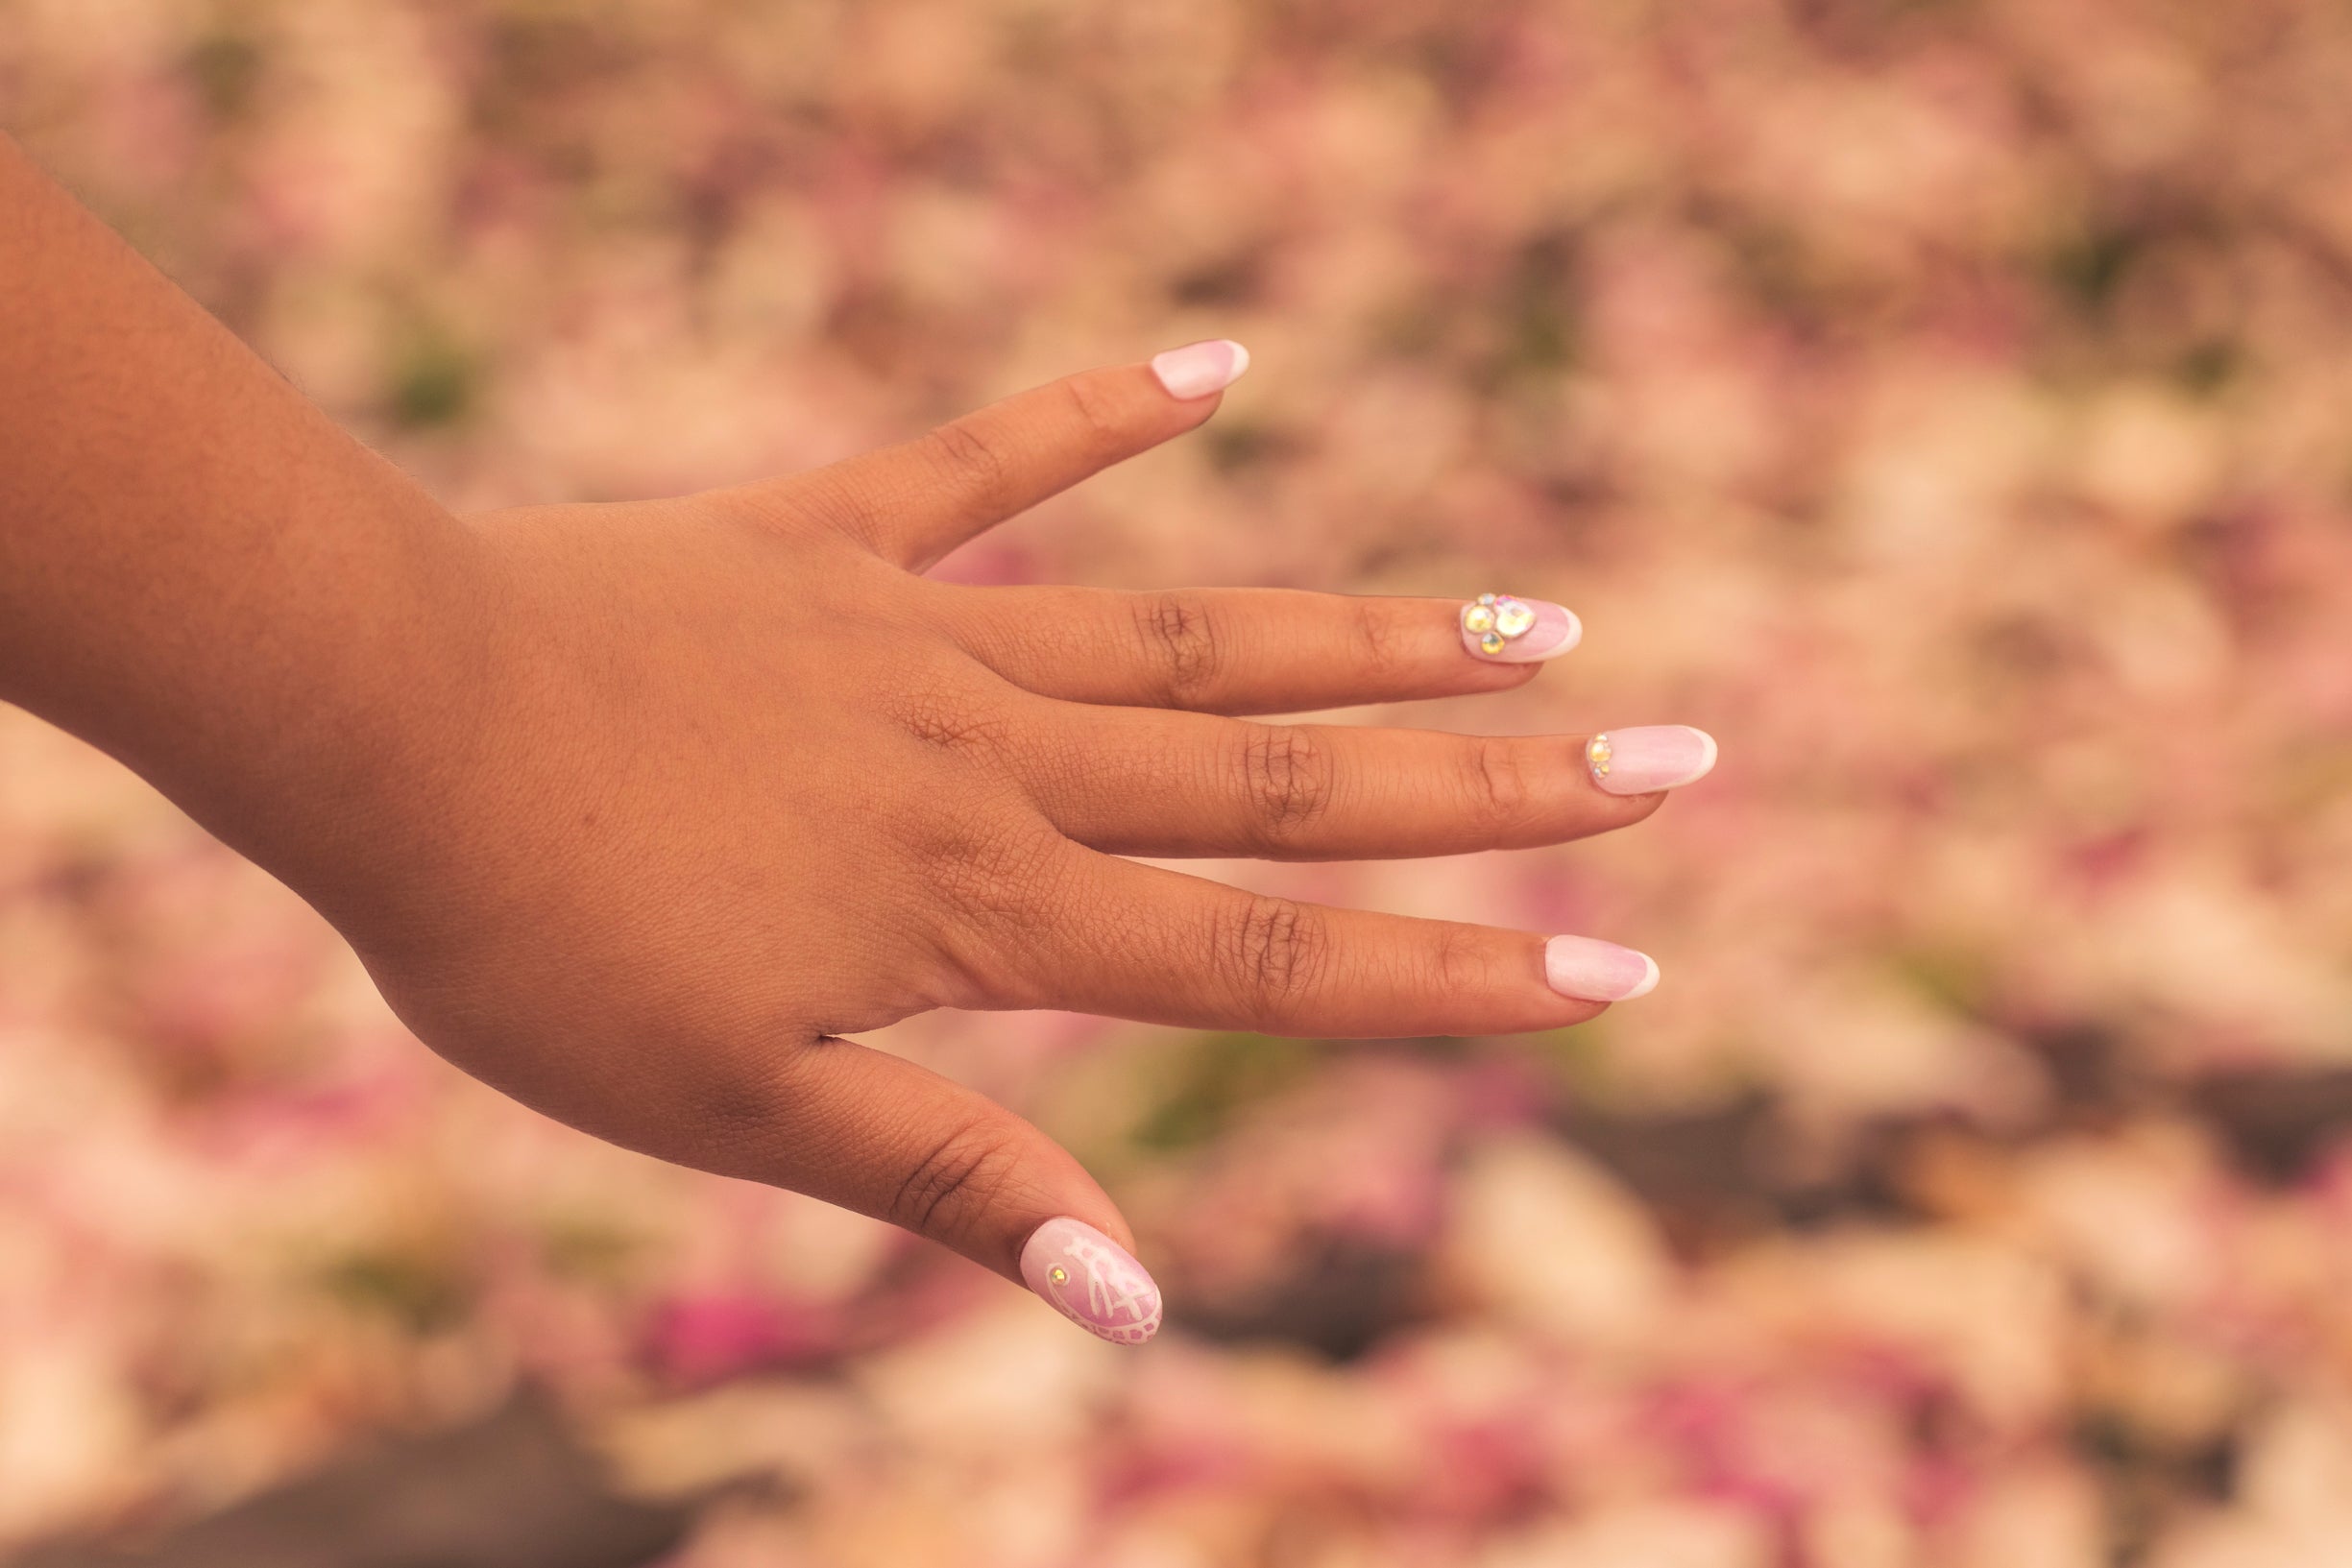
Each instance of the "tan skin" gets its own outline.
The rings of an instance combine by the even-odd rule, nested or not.
[[[1094,371],[1018,396],[912,441],[810,472],[658,503],[533,508],[458,519],[346,435],[0,140],[0,695],[109,750],[317,906],[351,942],[403,1022],[449,1060],[553,1118],[667,1160],[787,1187],[905,1225],[1016,1280],[1021,1242],[1045,1218],[1068,1215],[1132,1242],[1112,1202],[1072,1157],[1013,1113],[912,1063],[842,1038],[935,1007],[1072,1009],[1164,1023],[1333,1037],[1491,1033],[1570,1025],[1601,1010],[1546,985],[1539,934],[1292,904],[1118,856],[1396,857],[1555,843],[1637,822],[1663,797],[1603,794],[1581,764],[1584,736],[1488,738],[1402,730],[1253,723],[1241,715],[1510,688],[1537,672],[1466,656],[1450,601],[1223,590],[1162,593],[948,586],[919,574],[956,544],[1102,469],[1199,426],[1219,398],[1176,399],[1139,364]]]

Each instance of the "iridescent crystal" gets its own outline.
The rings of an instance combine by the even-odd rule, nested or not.
[[[1609,775],[1612,750],[1608,736],[1604,734],[1593,736],[1588,747],[1588,761],[1596,778],[1605,778]]]
[[[1530,606],[1514,598],[1502,598],[1493,611],[1494,626],[1506,638],[1516,639],[1531,629],[1537,620],[1536,613]]]
[[[1479,639],[1479,645],[1482,651],[1490,655],[1500,653],[1506,646],[1506,639],[1496,632],[1490,630]]]
[[[1463,614],[1463,624],[1467,631],[1474,635],[1481,635],[1495,629],[1497,624],[1497,610],[1482,603],[1467,607]]]

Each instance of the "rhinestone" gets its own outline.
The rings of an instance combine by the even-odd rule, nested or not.
[[[1606,734],[1595,736],[1588,745],[1588,760],[1596,777],[1608,777],[1613,750]]]
[[[1523,602],[1511,598],[1501,599],[1493,612],[1495,627],[1504,637],[1514,639],[1523,636],[1536,622],[1536,612]]]
[[[1481,635],[1496,629],[1498,615],[1494,608],[1482,604],[1467,607],[1463,615],[1463,623],[1466,629],[1474,635]]]
[[[1479,645],[1482,651],[1491,655],[1500,653],[1506,646],[1506,639],[1494,631],[1489,630],[1479,639]]]
[[[1049,1272],[1049,1277],[1052,1282],[1057,1284],[1067,1283],[1069,1276],[1067,1272],[1063,1267],[1057,1266],[1051,1268]]]
[[[1497,602],[1497,595],[1491,592],[1479,594],[1476,602],[1483,606],[1493,607]]]

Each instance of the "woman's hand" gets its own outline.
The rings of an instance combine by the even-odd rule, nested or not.
[[[1506,1031],[1571,1024],[1655,982],[1648,959],[1610,944],[1307,906],[1131,863],[1120,854],[1328,857],[1439,854],[1558,841],[1631,823],[1712,764],[1713,742],[1680,727],[1528,740],[1247,722],[1232,715],[1506,688],[1575,642],[1575,618],[1557,607],[1221,591],[1148,594],[949,587],[915,574],[963,540],[1090,473],[1199,425],[1247,361],[1236,345],[1208,343],[1028,393],[908,444],[802,476],[659,504],[522,510],[463,522],[327,419],[0,140],[0,694],[105,748],[312,902],[353,943],[396,1009],[430,1046],[495,1085],[576,1126],[670,1160],[793,1188],[909,1226],[1031,1286],[1106,1339],[1148,1339],[1159,1306],[1114,1207],[1072,1159],[1017,1117],[932,1073],[839,1038],[934,1006],[1069,1008],[1181,1024],[1346,1036]]]
[[[518,510],[476,519],[466,701],[444,709],[429,812],[303,862],[333,867],[305,890],[352,939],[394,1006],[422,1038],[470,1072],[574,1126],[669,1160],[799,1190],[913,1229],[1000,1271],[1028,1281],[1105,1338],[1146,1339],[1159,1312],[1148,1276],[1088,1231],[1129,1241],[1113,1204],[1071,1157],[1012,1112],[901,1058],[841,1039],[933,1007],[1073,1009],[1172,1024],[1341,1037],[1510,1032],[1576,1024],[1656,980],[1646,957],[1602,944],[1318,906],[1251,894],[1118,856],[1358,857],[1434,855],[1557,842],[1635,823],[1712,761],[1712,744],[1695,730],[1619,732],[1603,777],[1583,736],[1488,738],[1415,731],[1253,723],[1231,715],[1505,689],[1575,642],[1576,621],[1558,607],[1465,604],[1260,591],[1153,592],[949,586],[916,574],[962,541],[1061,489],[1203,422],[1243,362],[1236,346],[1210,344],[1047,385],[891,448],[804,475],[663,503]]]

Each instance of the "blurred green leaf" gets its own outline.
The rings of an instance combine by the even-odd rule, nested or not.
[[[484,371],[476,355],[441,327],[426,326],[414,328],[394,354],[388,395],[391,417],[401,426],[415,430],[461,425],[476,407]]]
[[[1205,1144],[1224,1129],[1241,1109],[1268,1098],[1306,1077],[1324,1050],[1321,1043],[1240,1033],[1195,1035],[1171,1069],[1168,1090],[1134,1130],[1133,1141],[1139,1146],[1159,1152]]]
[[[414,1334],[429,1334],[449,1327],[465,1317],[470,1293],[449,1263],[413,1251],[358,1251],[334,1260],[322,1272],[321,1281],[331,1295],[351,1306],[389,1316]]]

